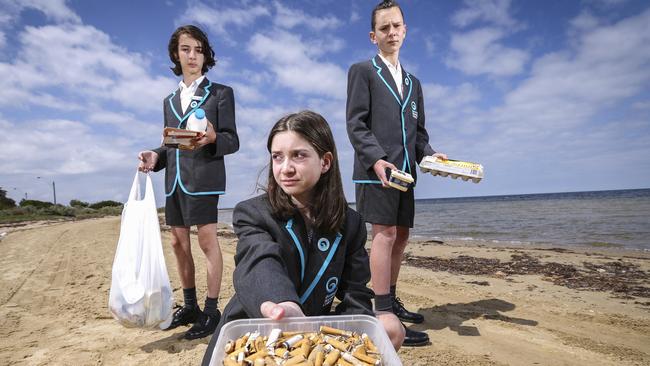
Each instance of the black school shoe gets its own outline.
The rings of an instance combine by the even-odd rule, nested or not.
[[[217,313],[213,315],[201,312],[197,320],[191,328],[185,333],[184,338],[190,340],[202,338],[213,334],[220,320],[221,314],[217,309]]]
[[[429,336],[425,332],[421,332],[412,330],[405,326],[405,336],[403,346],[408,347],[413,347],[424,346],[429,344]]]
[[[423,322],[425,318],[421,314],[413,312],[406,310],[402,301],[398,297],[394,297],[392,303],[392,311],[401,321],[418,324]]]
[[[201,312],[200,308],[198,306],[192,307],[183,306],[174,312],[170,326],[164,330],[170,330],[180,326],[187,325],[196,322]]]

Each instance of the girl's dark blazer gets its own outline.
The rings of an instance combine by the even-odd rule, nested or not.
[[[204,365],[208,364],[220,330],[226,323],[237,319],[262,317],[260,306],[264,301],[280,302],[291,301],[300,305],[305,315],[314,316],[330,314],[334,297],[341,301],[334,309],[335,314],[362,314],[373,315],[371,300],[375,294],[366,285],[370,278],[369,260],[365,245],[367,237],[365,225],[358,213],[351,209],[347,208],[345,224],[340,233],[330,234],[314,231],[312,242],[308,242],[305,225],[299,213],[286,221],[273,217],[267,194],[238,203],[233,212],[233,226],[239,240],[234,260],[236,265],[233,275],[235,294],[227,305],[204,357]]]
[[[347,105],[346,110],[348,135],[355,152],[353,179],[355,183],[381,184],[373,170],[373,164],[381,158],[392,163],[399,169],[408,172],[416,179],[417,164],[423,157],[435,153],[429,144],[429,137],[425,127],[425,115],[421,84],[417,78],[402,69],[403,93],[401,98],[391,74],[387,67],[377,54],[371,60],[355,64],[350,67],[348,74]]]
[[[226,186],[226,175],[224,163],[224,155],[236,152],[239,148],[239,142],[235,122],[235,108],[233,90],[228,86],[211,82],[207,77],[199,85],[186,114],[182,111],[180,99],[180,88],[164,99],[164,127],[184,128],[188,117],[198,108],[202,108],[205,112],[207,118],[213,125],[216,135],[216,142],[206,145],[191,151],[162,146],[152,151],[158,152],[159,158],[154,168],[156,172],[166,167],[165,178],[165,194],[170,197],[177,188],[190,195],[205,195],[224,194]]]

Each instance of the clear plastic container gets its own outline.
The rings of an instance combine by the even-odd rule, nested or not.
[[[366,315],[338,315],[334,316],[326,316],[308,317],[288,318],[278,321],[267,319],[245,319],[232,321],[222,327],[211,359],[210,366],[223,366],[224,350],[226,343],[230,340],[234,340],[242,336],[247,332],[259,331],[263,335],[269,335],[272,329],[279,328],[284,331],[295,331],[318,332],[320,326],[324,325],[344,330],[353,331],[359,333],[365,333],[369,336],[381,353],[384,366],[402,366],[401,362],[380,322],[374,317]]]

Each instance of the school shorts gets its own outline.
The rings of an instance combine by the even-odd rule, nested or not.
[[[165,214],[167,225],[185,227],[214,223],[218,223],[218,207],[219,195],[187,195],[177,186],[174,192],[171,196],[166,197]]]
[[[414,197],[413,188],[409,188],[405,193],[393,188],[385,188],[378,184],[355,184],[356,198],[356,209],[362,216],[365,222],[373,224],[378,224],[390,226],[400,226],[412,228],[414,221]]]

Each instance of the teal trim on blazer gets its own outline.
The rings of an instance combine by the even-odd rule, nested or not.
[[[387,82],[381,73],[382,68],[376,64],[375,56],[372,59],[373,66],[377,69],[377,74],[391,93],[395,98],[398,104],[401,108],[401,115],[400,113],[402,131],[404,154],[404,159],[401,171],[406,171],[411,172],[408,155],[405,126],[404,115],[404,110],[410,98],[412,90],[412,81],[408,72],[406,74],[409,81],[409,91],[406,99],[402,102],[395,92]]]
[[[406,75],[408,82],[409,80],[408,86],[409,84],[409,91],[406,98],[401,106],[401,117],[402,129],[403,143],[405,155],[402,171],[407,171],[407,167],[409,174],[411,171],[409,161],[408,151],[407,147],[406,134],[404,116],[404,112],[405,108],[408,104],[411,95],[412,87],[412,81],[407,71]]]
[[[342,239],[342,235],[338,232],[334,243],[331,248],[324,262],[318,272],[316,276],[307,289],[303,295],[299,299],[301,304],[305,302],[309,297],[317,284],[320,280],[323,274],[328,267],[335,253],[341,239]]]
[[[182,191],[186,194],[195,196],[204,195],[221,195],[225,194],[225,191],[217,191],[195,192],[189,192],[183,183],[180,174],[180,150],[176,149],[176,174],[173,187],[169,193],[165,193],[166,197],[170,197],[174,193],[177,184],[180,186]],[[178,128],[180,128],[182,122],[190,116],[196,109],[200,108],[207,98],[210,93],[209,89],[212,83],[209,79],[208,84],[204,88],[205,94],[196,106],[191,110],[182,118],[179,115],[175,109],[172,100],[176,93],[176,89],[168,99],[168,101],[172,111],[176,117],[179,121]]]
[[[185,194],[196,196],[203,195],[221,195],[225,194],[225,191],[217,191],[195,192],[189,192],[183,183],[180,174],[180,169],[178,168],[180,165],[180,149],[176,149],[176,155],[177,165],[175,181],[171,191],[165,194],[167,198],[174,193],[177,183]]]
[[[362,184],[382,184],[382,182],[378,180],[353,180],[353,183]]]
[[[304,279],[305,263],[304,253],[301,246],[299,241],[292,228],[293,224],[293,219],[289,219],[289,220],[286,225],[286,229],[287,229],[294,242],[294,243],[298,250],[300,255],[301,267],[301,284]]]
[[[200,108],[207,98],[210,93],[209,89],[212,83],[208,78],[208,84],[204,88],[205,93],[203,97],[197,105],[187,113],[185,115],[182,119],[175,109],[172,102],[173,97],[176,95],[177,90],[174,91],[168,100],[170,106],[172,111],[176,117],[179,121],[177,128],[180,128],[182,122],[190,116],[196,109]]]

